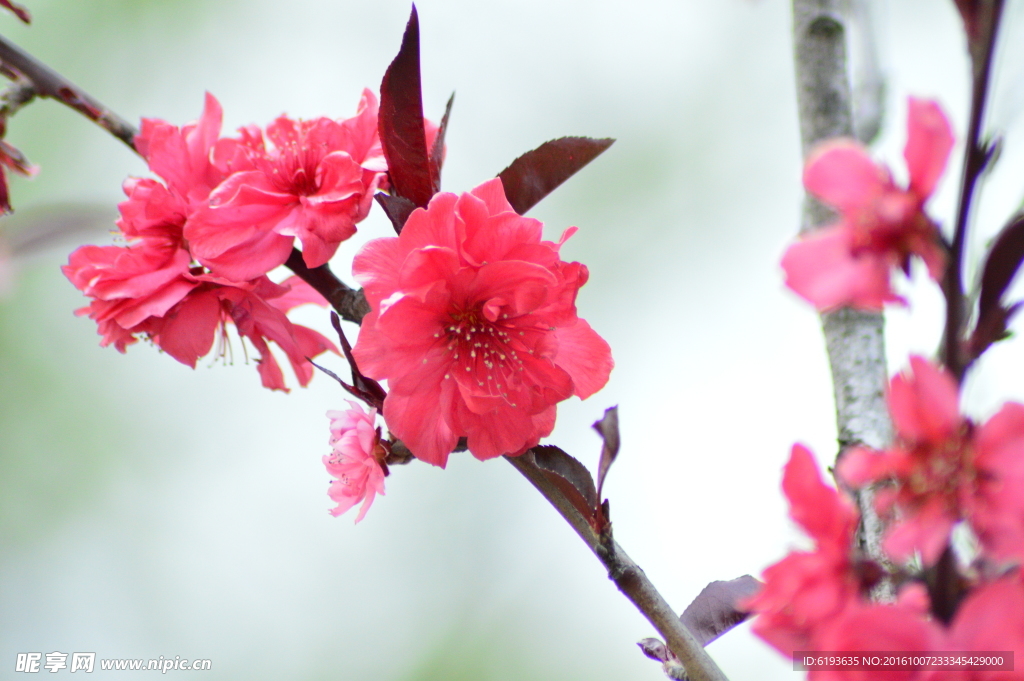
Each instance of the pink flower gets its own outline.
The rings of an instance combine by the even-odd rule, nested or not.
[[[945,250],[937,226],[924,212],[924,207],[945,167],[953,142],[952,128],[936,102],[911,98],[909,102],[908,138],[904,153],[910,178],[907,189],[896,187],[887,168],[874,164],[861,144],[848,140],[828,141],[812,152],[805,167],[804,182],[807,191],[840,212],[839,223],[809,235],[789,247],[782,261],[789,287],[823,311],[848,305],[864,309],[880,310],[884,303],[902,300],[891,291],[890,274],[894,267],[909,273],[909,258],[915,254],[924,260],[933,279],[941,280],[945,265]]]
[[[241,160],[233,153],[231,141],[219,139],[223,116],[221,106],[213,95],[206,93],[203,113],[198,121],[178,127],[157,119],[143,119],[140,131],[134,140],[135,148],[147,160],[150,170],[163,178],[172,194],[184,203],[186,212],[204,203],[213,189],[225,179],[230,172],[246,168],[232,167]],[[215,162],[215,148],[222,144],[219,162]]]
[[[886,513],[894,504],[900,515],[883,541],[887,552],[896,560],[905,560],[915,551],[920,551],[925,564],[934,564],[947,544],[954,524],[965,519],[978,536],[985,554],[996,561],[1024,560],[1024,405],[1009,402],[983,426],[977,428],[960,414],[957,387],[952,376],[920,357],[911,357],[911,370],[896,376],[890,384],[889,403],[898,438],[894,446],[882,453],[863,448],[850,451],[840,462],[838,471],[843,480],[855,487],[887,479],[895,480],[896,488],[879,496],[880,510]]]
[[[974,493],[967,501],[967,513],[971,525],[988,557],[998,562],[1011,562],[1024,563],[1024,405],[1017,403],[1007,403],[990,419],[974,432],[973,442],[975,448],[974,465],[976,480]]]
[[[856,577],[850,555],[857,519],[853,507],[833,488],[823,483],[811,453],[802,445],[793,445],[790,459],[784,470],[783,489],[790,503],[790,515],[815,540],[815,550],[811,552],[795,551],[764,571],[765,586],[744,606],[760,614],[753,624],[754,632],[785,655],[790,655],[797,650],[814,650],[815,637],[825,623],[835,618],[859,598],[860,580]]]
[[[74,286],[93,299],[89,306],[78,310],[76,314],[87,314],[98,323],[103,346],[114,344],[121,353],[136,340],[139,326],[151,318],[160,318],[184,299],[199,284],[190,271],[191,257],[180,238],[186,205],[162,184],[150,179],[130,179],[123,184],[128,200],[118,205],[122,216],[117,224],[129,241],[128,246],[83,246],[71,254],[68,264],[61,269]]]
[[[161,317],[148,320],[136,330],[145,333],[163,350],[183,363],[193,367],[198,359],[210,351],[218,328],[222,339],[226,337],[226,322],[232,322],[240,336],[249,340],[260,354],[256,364],[264,387],[288,392],[282,371],[268,345],[272,341],[284,351],[300,384],[305,387],[312,378],[313,369],[306,358],[316,356],[326,351],[339,352],[329,340],[314,330],[290,322],[285,313],[303,303],[327,304],[320,294],[294,275],[279,285],[264,277],[240,285],[221,281],[209,275],[200,275],[195,278],[203,283],[181,302]]]
[[[972,492],[974,480],[972,454],[967,423],[959,412],[957,385],[951,375],[920,357],[913,356],[910,370],[897,375],[890,384],[889,405],[897,435],[894,447],[880,453],[862,447],[848,452],[838,464],[840,478],[856,488],[877,480],[896,479],[897,489],[880,495],[880,511],[887,515],[894,502],[901,514],[900,521],[892,525],[884,540],[885,550],[896,560],[905,560],[918,550],[927,565],[935,563],[947,544],[953,525],[963,517],[964,502]]]
[[[129,178],[123,185],[128,199],[119,205],[121,216],[117,223],[127,246],[86,246],[74,251],[63,271],[75,286],[94,300],[76,313],[96,320],[103,346],[114,344],[121,352],[140,338],[149,339],[174,358],[191,367],[213,347],[218,328],[224,341],[228,321],[259,351],[257,367],[265,387],[287,391],[282,372],[267,343],[274,342],[285,352],[301,385],[307,385],[313,374],[307,359],[336,348],[321,334],[290,322],[285,313],[303,303],[327,304],[324,299],[296,276],[278,286],[261,273],[250,278],[234,280],[215,275],[195,263],[184,233],[191,213],[206,202],[212,189],[234,170],[251,168],[247,156],[238,152],[238,141],[218,139],[221,122],[221,108],[214,97],[208,94],[200,121],[178,128],[159,120],[145,119],[134,143],[166,185],[152,179]]]
[[[329,411],[326,416],[331,419],[331,437],[329,443],[333,448],[332,453],[323,457],[323,461],[329,473],[337,479],[330,484],[329,495],[338,505],[330,511],[332,515],[339,516],[361,501],[364,501],[354,522],[361,521],[372,504],[376,494],[385,494],[384,479],[386,473],[383,465],[384,450],[380,443],[379,431],[373,426],[377,410],[371,409],[368,415],[359,404],[349,401],[352,408],[344,411]]]
[[[469,450],[479,459],[524,452],[552,431],[557,403],[575,394],[584,399],[605,385],[613,364],[609,347],[576,313],[575,297],[589,275],[583,264],[562,262],[558,247],[575,230],[568,230],[559,244],[541,240],[542,223],[517,215],[506,200],[500,180],[494,179],[459,197],[450,193],[435,194],[428,207],[412,213],[399,237],[372,240],[355,256],[354,275],[364,288],[372,310],[363,321],[354,354],[362,372],[371,378],[388,380],[390,391],[383,407],[389,430],[403,441],[418,458],[443,467],[460,437],[467,437]]]
[[[386,166],[377,133],[377,101],[371,91],[365,89],[356,117],[339,122],[323,117],[309,121],[298,121],[282,116],[267,127],[265,134],[253,126],[241,130],[241,139],[232,146],[226,143],[216,151],[227,158],[245,158],[248,168],[233,160],[235,172],[211,193],[207,205],[192,215],[184,233],[196,257],[214,272],[233,279],[253,279],[286,261],[296,236],[302,244],[304,261],[310,268],[322,265],[333,256],[339,244],[356,233],[355,225],[367,216],[376,190],[386,182]]]
[[[871,603],[864,594],[872,573],[880,568],[857,558],[853,534],[858,519],[854,510],[832,487],[824,484],[809,451],[797,444],[785,469],[783,487],[791,506],[791,515],[815,541],[814,552],[793,552],[764,572],[765,586],[743,606],[759,614],[752,627],[755,633],[785,655],[792,657],[795,651],[845,651],[854,652],[1001,651],[1020,650],[1024,643],[1024,588],[1019,567],[993,578],[980,578],[972,585],[947,626],[932,615],[928,592],[921,582],[903,583],[895,603]],[[1020,678],[1001,672],[957,672],[904,669],[871,672],[870,678],[889,680],[957,680]],[[947,418],[932,419],[924,410],[903,411],[904,426],[926,439],[943,436],[952,422]],[[915,372],[918,384],[902,386],[912,394],[924,392],[948,412],[948,397],[933,381],[940,373]],[[864,671],[815,670],[809,674],[810,681],[851,681],[864,677]],[[920,407],[921,400],[903,406]]]

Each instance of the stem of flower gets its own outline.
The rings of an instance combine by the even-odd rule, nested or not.
[[[884,341],[884,320],[882,314],[845,308],[822,314],[822,324],[833,378],[840,456],[848,447],[863,443],[878,450],[887,446],[892,439],[892,427],[884,397],[888,379]],[[846,0],[793,0],[795,62],[802,147],[804,156],[819,142],[836,137],[854,137],[852,96],[847,71],[846,42]],[[857,543],[866,555],[882,565],[891,566],[880,546],[885,527],[873,506],[874,489],[866,488],[855,494],[862,519],[857,534]],[[812,231],[832,223],[835,217],[832,211],[807,194],[804,206],[802,232]],[[873,591],[873,598],[890,601],[895,594],[891,580],[883,580]]]
[[[1003,7],[1003,0],[982,0],[975,4],[973,20],[968,28],[968,42],[972,63],[972,98],[970,119],[966,139],[955,230],[951,247],[950,256],[942,287],[946,301],[947,315],[943,336],[941,355],[942,361],[959,383],[963,380],[969,361],[964,342],[965,327],[967,322],[967,304],[963,284],[963,258],[973,199],[978,180],[991,159],[990,146],[981,139],[985,106],[989,88],[995,44]]]
[[[725,675],[679,618],[641,569],[610,536],[606,538],[594,532],[590,524],[532,460],[530,452],[517,457],[505,457],[556,509],[604,565],[610,578],[619,589],[663,636],[667,644],[683,665],[691,681],[728,681]]]
[[[29,82],[34,89],[36,96],[53,98],[95,122],[135,151],[133,140],[138,131],[129,123],[121,118],[85,92],[0,35],[0,62],[7,73],[14,74]]]

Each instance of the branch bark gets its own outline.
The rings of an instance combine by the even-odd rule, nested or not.
[[[364,316],[370,312],[370,308],[362,290],[352,289],[337,278],[326,264],[315,268],[309,268],[304,261],[300,251],[294,248],[284,265],[325,297],[341,318],[354,323],[360,324]]]
[[[532,451],[516,457],[505,457],[555,508],[576,532],[607,569],[609,577],[624,594],[658,631],[685,668],[690,681],[728,681],[725,675],[687,628],[639,567],[609,535],[605,537],[594,532],[589,523],[532,461]]]
[[[135,152],[133,140],[138,131],[130,124],[72,83],[19,48],[0,35],[0,61],[8,72],[18,75],[31,82],[37,96],[55,99],[97,123],[128,146]]]
[[[820,315],[833,377],[840,456],[850,446],[862,443],[875,448],[887,447],[892,437],[892,427],[885,401],[885,391],[888,378],[884,340],[884,320],[881,313],[843,309]],[[854,137],[853,103],[847,70],[845,1],[841,0],[793,0],[795,61],[802,150],[805,157],[817,143],[833,137]],[[889,563],[881,549],[881,537],[884,527],[873,506],[874,489],[868,488],[856,494],[862,521],[856,538],[866,556],[884,565]],[[807,194],[804,204],[801,232],[808,232],[829,224],[836,217],[829,208]],[[888,600],[894,596],[892,584],[884,581],[873,594],[877,599]]]

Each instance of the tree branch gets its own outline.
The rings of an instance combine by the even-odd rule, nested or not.
[[[610,536],[604,537],[594,532],[590,524],[532,460],[532,451],[516,457],[505,457],[555,508],[576,532],[607,569],[609,577],[619,589],[652,624],[684,666],[691,681],[727,681],[725,675],[687,628],[639,567]]]
[[[1003,0],[982,0],[976,2],[972,21],[965,15],[969,49],[972,63],[972,97],[970,119],[966,138],[955,231],[952,242],[950,257],[942,284],[947,306],[947,313],[941,352],[943,364],[956,378],[958,382],[962,380],[970,361],[964,341],[965,329],[967,322],[967,305],[962,278],[964,250],[973,199],[978,181],[992,159],[992,149],[982,137],[982,127],[991,73],[995,44],[1003,7]]]
[[[80,113],[98,124],[135,151],[133,139],[138,132],[135,128],[82,90],[0,35],[0,62],[9,74],[19,76],[31,84],[36,96],[52,98]],[[22,105],[31,99],[30,96]]]
[[[884,397],[888,378],[884,341],[884,320],[881,313],[842,309],[820,315],[833,377],[840,456],[851,445],[862,443],[875,448],[884,448],[892,439],[892,427]],[[819,142],[835,137],[854,137],[852,99],[846,65],[846,18],[843,13],[844,0],[793,0],[795,61],[802,148],[804,156]],[[890,564],[881,549],[881,537],[884,527],[873,507],[874,489],[866,488],[856,495],[861,517],[857,540],[866,555],[884,565]],[[801,231],[806,233],[824,226],[835,220],[832,211],[808,194],[805,199]],[[894,595],[891,582],[884,582],[873,594],[876,598],[889,599]]]
[[[314,268],[309,268],[304,262],[300,251],[294,248],[284,265],[325,297],[341,318],[354,323],[360,324],[364,316],[371,311],[362,290],[352,289],[337,278],[327,264]]]

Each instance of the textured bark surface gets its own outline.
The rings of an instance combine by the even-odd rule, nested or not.
[[[854,137],[853,103],[847,68],[846,37],[846,0],[794,0],[794,39],[797,91],[802,147],[804,157],[818,142],[835,137]],[[849,446],[862,443],[876,448],[888,445],[892,436],[892,428],[884,398],[887,379],[884,339],[884,321],[882,314],[843,309],[822,314],[822,324],[833,378],[840,456]],[[873,490],[867,489],[856,496],[862,519],[857,540],[868,557],[886,564],[879,542],[884,527],[873,508]],[[834,213],[811,196],[806,196],[800,232],[808,232],[826,225],[834,219]],[[885,583],[875,590],[875,598],[888,599],[893,595],[891,584]]]

